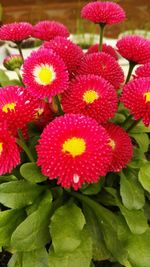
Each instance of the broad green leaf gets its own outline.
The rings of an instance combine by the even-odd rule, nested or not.
[[[18,180],[20,181],[15,181],[4,183],[0,185],[0,202],[7,207],[14,208],[16,209],[24,207],[28,205],[31,205],[38,196],[43,192],[44,188],[45,187],[38,186],[22,180]]]
[[[17,227],[13,234],[11,240],[11,246],[19,251],[29,251],[37,249],[41,247],[46,244],[50,241],[49,231],[48,227],[50,220],[50,214],[52,198],[50,191],[48,191],[44,196],[37,210],[32,213]]]
[[[148,135],[145,133],[142,133],[138,134],[130,134],[130,136],[131,136],[135,139],[138,144],[140,149],[143,153],[147,152],[150,142]]]
[[[93,249],[93,260],[98,261],[106,260],[110,258],[110,253],[106,247],[102,233],[98,224],[97,219],[95,215],[91,209],[86,205],[84,203],[83,207],[84,209],[84,213],[86,220],[86,224],[88,228],[89,232],[91,236]]]
[[[145,161],[146,163],[146,158],[144,154],[139,148],[135,147],[134,150],[134,154],[132,160],[131,160],[129,164],[128,162],[128,166],[134,169],[138,169],[142,166]]]
[[[21,82],[18,80],[14,79],[12,80],[5,80],[1,82],[1,85],[4,86],[15,85],[22,86]]]
[[[39,248],[41,249],[30,251],[32,252],[19,252],[13,255],[8,264],[8,267],[48,267],[48,254],[45,248]]]
[[[130,133],[149,133],[150,131],[150,126],[146,127],[147,126],[144,126],[143,122],[139,122],[141,123],[137,123],[139,124],[131,130]]]
[[[5,176],[0,176],[0,183],[3,183],[12,181],[16,181],[17,180],[16,176],[12,175],[7,175]]]
[[[144,192],[142,188],[138,182],[138,181],[131,179],[131,177],[128,177],[121,173],[120,188],[120,192],[122,199],[122,201],[125,207],[130,210],[135,209],[140,209],[144,206],[145,200],[144,196]]]
[[[8,81],[9,81],[9,77],[7,76],[5,72],[7,72],[1,69],[0,70],[0,85],[3,86],[4,86],[4,83]]]
[[[150,162],[146,162],[148,163],[143,164],[140,169],[138,177],[140,182],[144,189],[148,191],[150,194]]]
[[[26,163],[21,166],[20,171],[21,175],[27,180],[32,183],[38,183],[46,180],[48,178],[42,174],[40,168],[35,164],[37,163]]]
[[[92,258],[92,244],[90,236],[86,228],[84,228],[81,234],[81,241],[80,246],[73,251],[74,252],[58,253],[60,254],[55,253],[52,247],[51,248],[49,254],[49,267],[90,267],[91,262]]]
[[[85,224],[85,219],[83,214],[80,208],[78,207],[73,203],[69,203],[57,209],[51,219],[50,229],[50,233],[52,238],[52,242],[54,250],[56,253],[71,252],[77,248],[80,245],[81,241],[81,232]]]
[[[20,223],[25,219],[26,215],[24,211],[22,210],[7,210],[5,211],[0,211],[0,246],[9,246],[10,241],[11,237],[11,236],[13,232]]]
[[[82,193],[86,195],[93,195],[97,194],[101,191],[104,181],[104,177],[101,177],[99,182],[98,183],[90,184],[85,188],[81,189]]]

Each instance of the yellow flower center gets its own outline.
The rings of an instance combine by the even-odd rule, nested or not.
[[[2,111],[6,113],[8,113],[10,111],[15,110],[16,104],[17,103],[7,103],[9,104],[5,104],[2,108]]]
[[[0,156],[1,156],[3,149],[3,144],[4,143],[0,142]]]
[[[70,153],[72,157],[80,156],[81,155],[85,152],[86,148],[86,143],[83,138],[72,137],[72,138],[66,140],[63,144],[63,146],[62,151],[65,152]]]
[[[145,93],[144,94],[146,100],[146,104],[148,102],[150,102],[150,92],[147,92]]]
[[[92,104],[93,102],[99,98],[99,97],[98,93],[94,90],[86,90],[88,91],[84,92],[83,96],[83,100],[88,104]]]
[[[46,85],[44,86],[51,84],[55,78],[56,76],[56,74],[52,66],[51,66],[47,64],[41,64],[41,65],[35,68],[34,73],[35,79],[37,83],[41,85]]]
[[[37,119],[43,114],[44,110],[43,108],[39,108],[36,113],[35,115],[35,119]]]
[[[110,139],[109,144],[112,148],[112,150],[114,150],[116,145],[114,141],[115,140]]]

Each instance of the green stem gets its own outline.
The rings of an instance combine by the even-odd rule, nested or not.
[[[60,101],[58,95],[55,95],[54,98],[54,100],[58,108],[58,113],[59,115],[63,115],[64,113],[62,109]]]
[[[100,36],[99,47],[99,51],[102,51],[102,47],[103,41],[104,30],[105,24],[101,23],[99,24],[100,26]]]
[[[125,84],[129,82],[127,81],[129,81],[133,70],[136,64],[136,63],[130,61],[129,63],[129,67],[128,74],[126,79]]]
[[[138,125],[137,124],[142,120],[141,119],[133,121],[131,125],[125,130],[128,132],[129,132],[134,128]]]
[[[21,130],[18,130],[18,134],[20,139],[16,139],[18,140],[16,141],[19,146],[24,150],[28,157],[31,162],[35,162],[35,161],[32,155],[30,150],[26,144],[22,134]]]
[[[16,42],[17,47],[21,56],[24,62],[24,59],[21,47],[21,42]]]
[[[122,127],[126,129],[126,127],[127,127],[129,122],[131,121],[132,117],[132,115],[129,115],[126,119],[122,124]]]
[[[17,67],[14,71],[15,71],[22,85],[24,86],[24,85],[21,74],[20,75],[20,71]]]

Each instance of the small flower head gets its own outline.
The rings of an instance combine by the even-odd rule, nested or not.
[[[17,146],[15,138],[10,135],[10,134],[5,127],[5,126],[0,125],[0,175],[6,174],[7,173],[11,173],[11,172],[20,162],[20,155],[18,146]]]
[[[45,48],[54,50],[63,60],[70,74],[76,74],[76,73],[84,54],[83,53],[82,49],[80,47],[69,40],[63,37],[56,37],[55,39],[50,41],[51,42],[45,42],[43,46]]]
[[[135,72],[135,73],[137,77],[149,77],[150,79],[150,62],[146,64],[137,68]]]
[[[68,37],[69,35],[68,28],[67,30],[66,26],[61,23],[55,21],[51,21],[45,20],[46,21],[41,21],[36,24],[33,28],[33,32],[32,36],[39,39],[46,41],[49,41],[57,36]]]
[[[69,90],[67,90],[63,93],[62,97],[62,101],[61,101],[63,109],[65,113],[74,113],[79,114],[77,113],[83,114],[89,116],[93,118],[100,123],[102,123],[106,122],[111,118],[112,118],[117,110],[117,96],[116,92],[114,88],[109,82],[105,80],[101,77],[94,75],[80,75],[82,76],[77,76],[77,77],[70,85]]]
[[[0,29],[0,40],[9,41],[19,42],[30,37],[32,33],[33,28],[31,24],[26,22],[14,22],[16,23],[7,24],[3,25]]]
[[[39,50],[31,53],[31,54],[25,61],[23,67],[23,80],[26,86],[27,86],[27,90],[34,96],[40,99],[49,98],[49,101],[51,101],[51,98],[57,94],[65,90],[67,86],[68,80],[68,73],[66,69],[66,66],[63,61],[53,50],[41,49]]]
[[[133,35],[127,35],[118,41],[116,47],[117,45],[118,51],[122,57],[126,58],[127,60],[132,62],[136,64],[144,64],[150,61],[150,40],[147,39],[141,36]]]
[[[112,149],[113,155],[111,163],[109,167],[109,171],[112,172],[119,172],[124,168],[125,168],[131,159],[133,154],[133,149],[130,137],[129,136],[122,127],[119,126],[111,123],[110,123],[105,126],[105,128],[110,136],[110,140],[109,144]]]
[[[14,55],[16,54],[9,56],[4,59],[3,63],[4,67],[8,70],[13,71],[16,69],[20,69],[23,63],[23,58],[19,55]]]
[[[79,73],[84,75],[90,74],[94,74],[102,77],[110,82],[115,88],[115,89],[119,89],[120,85],[123,83],[124,79],[124,75],[123,71],[116,60],[111,56],[103,52],[99,53],[94,53],[86,55],[82,61],[80,66]]]
[[[105,175],[107,171],[109,165],[111,161],[112,153],[111,148],[109,145],[109,137],[103,127],[98,125],[96,121],[88,117],[81,115],[66,114],[67,115],[59,117],[52,121],[44,130],[41,136],[41,138],[37,147],[38,159],[38,164],[42,169],[42,173],[49,177],[51,179],[58,179],[57,183],[62,185],[64,187],[69,188],[72,186],[76,190],[81,187],[83,183],[93,183],[98,181],[100,176]]]
[[[42,100],[38,102],[40,103],[39,104],[35,114],[34,124],[35,122],[36,126],[42,129],[51,121],[53,120],[54,116],[52,110],[50,108],[50,104]]]
[[[119,23],[125,20],[126,16],[124,10],[118,4],[111,2],[106,1],[104,2],[96,1],[98,2],[91,2],[85,5],[82,9],[81,13],[81,17],[98,24],[114,24]]]
[[[102,47],[102,52],[106,52],[105,53],[110,55],[111,56],[115,59],[118,60],[118,56],[117,53],[113,47],[109,45],[105,44],[103,44]],[[99,44],[95,44],[93,45],[88,49],[87,54],[89,54],[99,52]]]
[[[6,122],[8,129],[11,133],[13,136],[17,136],[17,130],[20,129],[24,131],[28,127],[25,125],[29,122],[33,121],[36,109],[37,109],[38,104],[37,100],[33,99],[24,88],[19,87],[15,86],[9,86],[0,89],[0,117],[1,121]]]
[[[129,109],[135,120],[137,120],[142,119],[145,125],[148,126],[150,123],[150,78],[146,78],[142,77],[144,78],[138,78],[130,82],[124,86],[123,91],[121,98],[121,101],[124,103],[125,107]]]

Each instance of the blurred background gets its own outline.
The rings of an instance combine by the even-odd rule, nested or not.
[[[92,23],[88,23],[80,19],[80,11],[82,6],[89,1],[81,0],[19,0],[0,0],[2,7],[2,17],[1,19],[2,23],[8,23],[16,21],[28,21],[34,24],[39,21],[47,19],[52,20],[57,20],[64,23],[69,29],[71,33],[79,32],[77,33],[97,31],[97,29]],[[127,31],[125,30],[143,29],[146,31],[150,30],[150,0],[117,0],[113,2],[119,3],[125,10],[127,14],[127,21],[119,25],[112,26],[107,28],[104,36],[116,38],[120,32]]]

